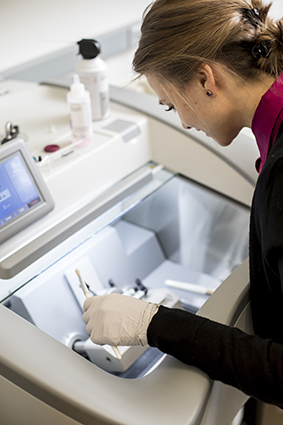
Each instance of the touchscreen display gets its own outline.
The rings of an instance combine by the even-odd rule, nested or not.
[[[29,210],[43,201],[43,200],[36,186],[21,154],[18,152],[0,161],[0,228],[15,218],[22,215],[28,210]]]

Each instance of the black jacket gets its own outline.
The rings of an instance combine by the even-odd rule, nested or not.
[[[250,225],[250,293],[254,326],[256,335],[248,335],[241,331],[177,309],[170,309],[161,306],[148,327],[148,340],[150,345],[157,347],[163,352],[173,355],[184,363],[198,367],[212,378],[233,386],[252,396],[265,402],[275,404],[283,408],[283,251],[283,124],[282,124],[257,182],[252,205]]]

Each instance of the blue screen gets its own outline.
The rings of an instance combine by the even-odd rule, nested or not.
[[[42,201],[42,199],[36,187],[20,153],[18,153],[0,162],[0,227],[24,213],[31,208]]]

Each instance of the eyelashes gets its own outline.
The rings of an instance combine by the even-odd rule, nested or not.
[[[167,109],[165,109],[165,112],[176,111],[175,107],[174,106],[174,105],[168,106],[168,104],[170,105],[171,102],[161,101],[160,99],[159,104],[163,106],[167,106]]]
[[[171,106],[166,109],[165,108],[165,112],[175,111],[176,113],[176,110],[174,106],[173,105]]]

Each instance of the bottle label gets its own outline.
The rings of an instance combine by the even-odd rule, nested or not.
[[[92,137],[92,124],[91,111],[88,104],[83,104],[70,103],[70,123],[72,131],[73,140],[87,139]]]
[[[87,75],[83,74],[79,77],[85,86],[86,90],[89,91],[91,99],[92,115],[92,120],[98,120],[103,118],[107,113],[109,109],[109,84],[107,74],[106,72],[101,72],[97,74]]]
[[[109,108],[109,93],[107,90],[106,92],[102,92],[101,91],[100,96],[101,114],[103,118],[107,113]]]

